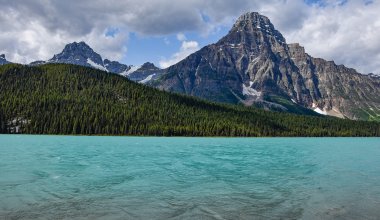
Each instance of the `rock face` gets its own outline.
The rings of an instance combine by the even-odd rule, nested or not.
[[[0,65],[2,65],[10,63],[11,62],[7,61],[4,54],[1,54],[0,57]]]
[[[312,57],[305,52],[304,48],[297,44],[288,44],[280,32],[276,30],[268,18],[257,13],[246,13],[239,18],[227,35],[216,43],[205,47],[178,63],[166,69],[162,77],[152,83],[156,87],[164,90],[192,95],[214,101],[232,103],[243,103],[247,105],[256,105],[271,109],[274,108],[285,110],[290,108],[282,103],[289,103],[314,110],[318,113],[354,119],[375,120],[380,118],[380,78],[359,74],[353,69],[347,68],[342,65],[336,65],[334,62]]]

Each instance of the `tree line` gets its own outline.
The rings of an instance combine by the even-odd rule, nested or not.
[[[270,112],[255,108],[233,105],[213,103],[195,98],[182,95],[169,93],[132,82],[124,77],[89,68],[66,64],[51,64],[35,67],[12,64],[0,66],[0,133],[49,134],[106,135],[138,135],[161,136],[239,136],[243,137],[286,136],[380,136],[380,123],[345,120],[329,117],[304,116],[286,113]]]

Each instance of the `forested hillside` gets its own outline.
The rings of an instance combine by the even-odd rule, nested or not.
[[[380,123],[344,120],[328,117],[303,116],[284,113],[270,112],[253,108],[223,104],[218,104],[176,94],[172,94],[134,83],[121,76],[89,68],[65,64],[52,64],[34,67],[11,64],[0,66],[0,133],[54,134],[109,135],[142,135],[165,136],[380,136]]]

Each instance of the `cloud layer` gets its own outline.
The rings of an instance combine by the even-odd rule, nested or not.
[[[183,0],[179,1],[169,0],[106,0],[83,0],[79,1],[69,0],[62,1],[56,0],[17,0],[13,1],[5,0],[0,0],[2,11],[0,15],[0,53],[5,53],[10,61],[25,63],[40,59],[48,59],[61,50],[65,44],[74,41],[86,41],[97,51],[105,57],[113,59],[122,59],[127,52],[128,33],[133,32],[146,36],[164,36],[172,34],[176,35],[182,44],[178,52],[169,59],[161,61],[164,66],[171,64],[199,47],[198,43],[185,38],[184,32],[193,31],[205,36],[220,26],[231,26],[234,19],[244,12],[249,11],[258,11],[270,18],[277,28],[282,32],[289,42],[300,42],[311,55],[335,60],[339,64],[344,64],[365,73],[371,72],[380,73],[380,16],[380,2],[375,0],[306,0],[270,0],[266,1],[254,0]]]

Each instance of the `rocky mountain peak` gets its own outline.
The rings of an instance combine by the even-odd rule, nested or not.
[[[241,15],[237,20],[227,35],[217,43],[232,44],[243,44],[249,50],[259,49],[260,45],[265,45],[266,47],[275,46],[283,46],[286,44],[286,40],[278,30],[276,30],[274,26],[268,18],[256,12],[252,12]],[[283,51],[283,48],[278,49]]]
[[[100,55],[95,52],[91,47],[84,42],[83,41],[78,43],[76,42],[71,43],[66,45],[61,53],[57,54],[51,59],[48,61],[50,62],[75,64],[85,66],[103,66],[103,61]]]
[[[0,58],[5,59],[5,54],[1,54],[0,57]]]
[[[76,42],[74,42],[66,45],[62,52],[63,53],[69,54],[70,53],[86,54],[90,54],[95,53],[93,49],[88,45],[84,42],[83,41],[78,43]]]

